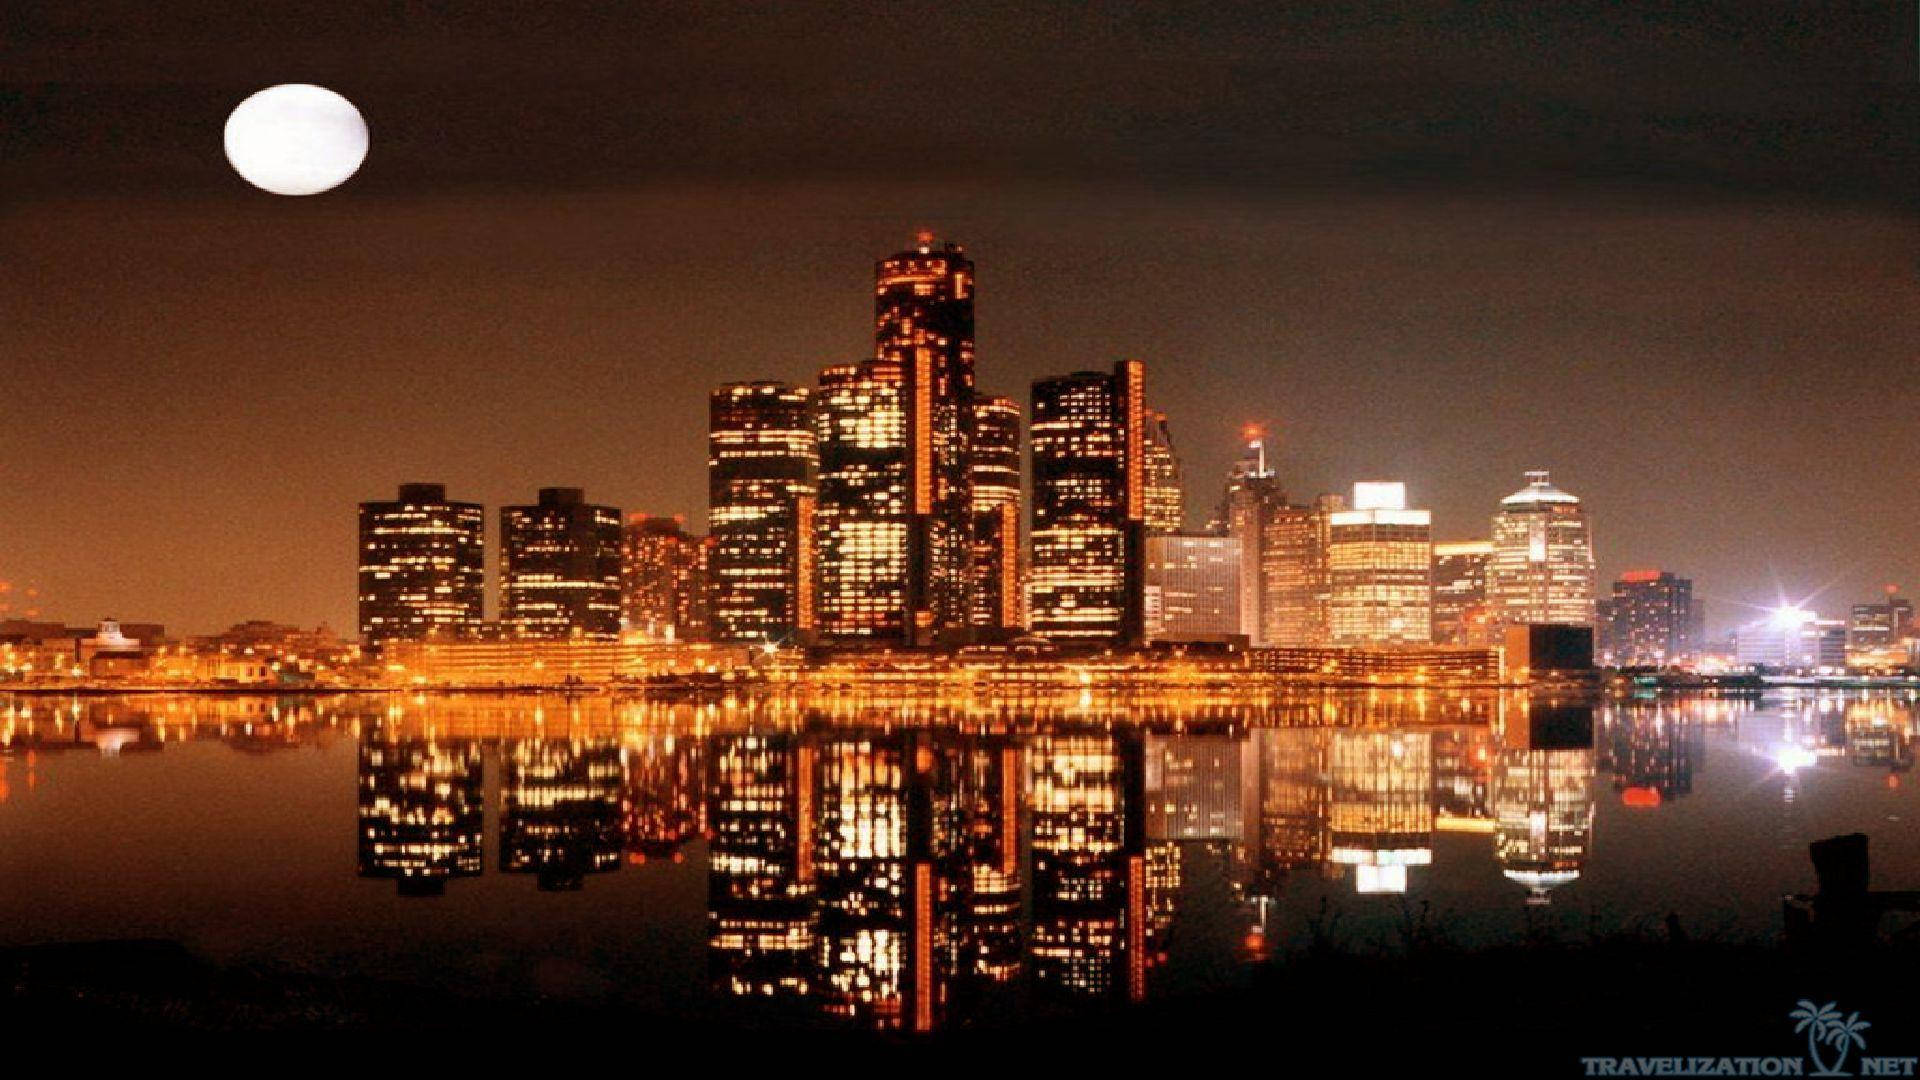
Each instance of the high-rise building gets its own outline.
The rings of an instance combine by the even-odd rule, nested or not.
[[[959,245],[949,242],[937,246],[931,233],[921,233],[915,247],[877,262],[875,296],[876,358],[899,366],[904,417],[907,533],[904,612],[911,645],[964,637],[970,622],[969,591],[973,503],[970,453],[974,415],[974,265]]]
[[[1146,539],[1147,552],[1145,613],[1147,637],[1152,640],[1171,642],[1221,640],[1241,634],[1239,577],[1241,569],[1239,538],[1226,536],[1178,535],[1152,535]]]
[[[1025,595],[1020,545],[1021,471],[1021,416],[1018,404],[1005,397],[979,397],[974,404],[975,426],[972,451],[973,500],[972,619],[975,628],[984,632],[1009,631],[1025,626]]]
[[[1488,591],[1495,621],[1504,624],[1550,624],[1593,625],[1595,618],[1595,565],[1589,527],[1580,499],[1552,485],[1548,471],[1527,471],[1527,487],[1504,498],[1492,524],[1493,553],[1488,571]]]
[[[884,358],[824,369],[815,398],[814,424],[819,463],[814,535],[817,588],[815,594],[816,627],[822,638],[839,642],[908,643],[908,533],[911,525],[901,364]]]
[[[359,508],[359,627],[363,642],[374,648],[388,641],[467,636],[479,630],[482,624],[485,586],[484,509],[478,504],[447,501],[443,484],[402,484],[395,502],[363,502]]]
[[[1345,504],[1338,496],[1321,496],[1312,507],[1283,502],[1269,505],[1260,532],[1261,549],[1259,563],[1260,638],[1267,645],[1282,647],[1323,645],[1329,637],[1327,598],[1327,514]]]
[[[1457,645],[1484,645],[1492,642],[1487,599],[1487,570],[1493,551],[1491,540],[1434,543],[1433,551],[1433,641],[1438,644]]]
[[[708,544],[706,539],[687,532],[682,517],[663,517],[637,513],[628,515],[622,538],[622,629],[651,641],[703,641],[708,638],[707,571]]]
[[[709,602],[716,641],[791,643],[813,631],[812,523],[814,515],[816,455],[808,389],[775,382],[750,382],[725,385],[710,394],[709,457]]]
[[[617,508],[587,504],[582,489],[572,488],[541,488],[536,504],[501,508],[501,622],[512,636],[523,638],[616,640],[619,636],[621,607],[621,513]]]
[[[1603,654],[1616,666],[1659,666],[1677,663],[1697,654],[1698,645],[1692,638],[1692,581],[1658,570],[1628,571],[1613,583],[1607,622],[1603,627]]]
[[[1030,587],[1030,620],[1034,632],[1060,641],[1093,644],[1134,644],[1144,637],[1145,500],[1144,495],[1144,367],[1139,361],[1122,361],[1112,373],[1083,372],[1036,381],[1033,386],[1032,436],[1032,577]]]
[[[1241,562],[1240,583],[1240,631],[1255,644],[1275,644],[1266,633],[1264,584],[1266,580],[1263,564],[1270,527],[1286,504],[1286,496],[1266,458],[1264,435],[1258,427],[1249,427],[1243,456],[1231,468],[1222,501],[1213,521],[1214,530],[1239,540]]]
[[[1167,414],[1157,410],[1148,410],[1146,414],[1146,433],[1143,441],[1145,496],[1147,530],[1150,535],[1180,533],[1185,529],[1184,498],[1180,468],[1171,435]]]
[[[1429,643],[1432,630],[1432,567],[1430,511],[1407,508],[1404,483],[1355,483],[1352,508],[1328,513],[1328,568],[1330,588],[1330,643],[1351,646]]]

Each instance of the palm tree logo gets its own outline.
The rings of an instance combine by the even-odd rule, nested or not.
[[[1798,1021],[1794,1030],[1807,1032],[1810,1058],[1817,1069],[1810,1075],[1831,1077],[1852,1075],[1841,1070],[1850,1049],[1857,1046],[1863,1053],[1866,1045],[1862,1032],[1872,1025],[1860,1019],[1857,1011],[1843,1018],[1834,1001],[1820,1006],[1802,998],[1788,1018]],[[1820,1049],[1823,1042],[1839,1050],[1831,1066],[1825,1062]]]

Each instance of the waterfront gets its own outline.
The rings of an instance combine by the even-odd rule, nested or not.
[[[1853,830],[1871,834],[1877,887],[1920,883],[1919,797],[1908,782],[1914,709],[1910,696],[1813,694],[1554,705],[1511,694],[1327,693],[1247,705],[1073,701],[1028,707],[840,702],[833,707],[686,705],[547,697],[5,699],[0,820],[0,946],[142,938],[180,942],[204,960],[330,978],[371,978],[486,1001],[535,996],[668,1016],[727,1011],[746,1021],[936,1030],[1006,1019],[1017,1008],[1105,1008],[1245,987],[1267,960],[1323,949],[1389,955],[1435,935],[1466,951],[1658,928],[1670,912],[1693,938],[1770,944],[1779,933],[1781,895],[1812,888],[1806,843]]]

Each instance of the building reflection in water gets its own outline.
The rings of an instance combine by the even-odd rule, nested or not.
[[[484,771],[480,744],[472,740],[392,737],[390,732],[376,731],[363,736],[358,750],[358,862],[360,876],[395,880],[401,895],[426,896],[443,894],[448,879],[479,876],[483,866],[484,804]]]
[[[1592,707],[1532,708],[1531,714],[1508,719],[1495,757],[1492,780],[1495,826],[1495,858],[1504,876],[1526,887],[1528,904],[1548,904],[1553,892],[1580,877],[1591,851],[1593,833],[1595,752]]]
[[[1536,904],[1580,878],[1593,845],[1595,771],[1623,792],[1645,788],[1667,802],[1689,791],[1701,762],[1699,710],[1659,703],[1605,709],[1596,746],[1594,709],[1495,699],[1327,699],[1263,716],[1164,717],[1147,711],[1132,726],[1067,715],[973,723],[922,722],[904,713],[729,718],[725,713],[642,715],[569,706],[563,735],[528,735],[556,723],[511,700],[460,706],[391,700],[329,712],[307,700],[204,715],[93,704],[6,713],[0,751],[10,757],[70,748],[110,753],[213,737],[245,750],[291,746],[357,728],[359,875],[394,883],[403,896],[440,895],[451,880],[482,874],[491,812],[501,873],[534,875],[543,890],[579,889],[587,877],[631,864],[706,860],[706,964],[715,994],[883,1028],[924,1031],[1031,1004],[1138,1001],[1164,979],[1183,920],[1213,926],[1182,907],[1224,878],[1234,938],[1286,891],[1334,879],[1348,896],[1420,890],[1440,832],[1486,833],[1483,850]],[[1855,762],[1893,769],[1911,767],[1910,708],[1882,699],[1788,718]]]
[[[542,891],[569,891],[581,888],[587,875],[618,869],[621,851],[621,789],[624,776],[620,746],[612,739],[525,738],[506,741],[502,748],[502,808],[500,822],[500,867],[503,872],[535,875]]]
[[[687,844],[707,834],[707,811],[704,745],[700,738],[648,731],[624,747],[624,777],[621,789],[622,840],[630,862],[637,863],[660,859],[683,860]]]

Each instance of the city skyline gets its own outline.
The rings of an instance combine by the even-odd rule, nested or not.
[[[10,359],[0,580],[38,589],[44,615],[81,623],[109,615],[207,631],[249,618],[350,627],[352,527],[335,510],[428,479],[492,508],[549,485],[579,486],[628,511],[701,519],[701,400],[721,377],[809,383],[820,368],[871,352],[870,261],[922,227],[963,241],[980,261],[979,392],[1022,400],[1032,379],[1134,357],[1152,366],[1193,500],[1230,464],[1242,423],[1270,429],[1276,470],[1297,500],[1380,476],[1405,480],[1441,542],[1478,536],[1483,507],[1525,469],[1546,468],[1593,509],[1601,580],[1655,564],[1690,576],[1720,632],[1744,609],[1826,592],[1829,614],[1895,583],[1920,589],[1920,550],[1904,536],[1920,498],[1903,479],[1904,377],[1920,334],[1920,287],[1911,256],[1911,36],[1860,11],[1815,26],[1755,8],[1754,39],[1784,43],[1764,57],[1727,48],[1730,27],[1632,14],[1625,55],[1603,21],[1513,4],[1510,18],[1412,15],[1392,25],[1228,6],[1179,21],[1115,14],[1101,42],[995,11],[915,25],[867,19],[810,68],[785,57],[784,18],[673,21],[638,12],[516,39],[496,17],[362,10],[382,48],[350,49],[353,4],[332,24],[244,44],[183,8],[177,25],[134,4],[94,12],[103,32],[78,54],[59,15],[26,18],[0,114],[17,137],[3,254],[23,270],[0,318],[0,354]],[[362,173],[325,197],[273,200],[235,178],[217,153],[220,121],[235,102],[288,72],[339,86],[363,109],[374,136]],[[688,61],[629,77],[605,44],[624,31],[669,42],[731,41],[720,69],[760,89],[793,84],[778,116],[698,92]],[[913,79],[863,64],[911,28],[935,35],[975,109],[886,108],[929,99]],[[1477,40],[1493,66],[1406,64],[1434,40]],[[127,101],[99,72],[126,68],[162,89]],[[1359,58],[1407,72],[1392,88],[1354,73]],[[1350,61],[1329,61],[1308,44],[1336,32]],[[610,87],[632,110],[580,108]],[[875,173],[902,152],[928,167]],[[1469,130],[1471,146],[1416,133]],[[503,108],[520,140],[496,137]]]

